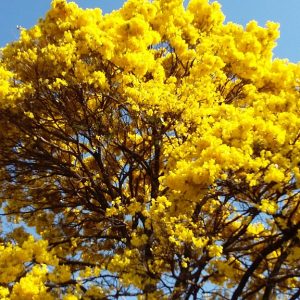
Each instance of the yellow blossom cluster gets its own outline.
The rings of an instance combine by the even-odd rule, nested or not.
[[[136,297],[140,299],[165,299],[214,298],[228,292],[233,300],[257,295],[263,299],[286,293],[295,300],[299,284],[300,180],[300,65],[272,56],[279,35],[278,24],[269,21],[263,28],[253,20],[244,27],[226,20],[219,3],[206,0],[129,0],[119,9],[105,15],[100,9],[81,9],[75,3],[64,0],[53,0],[46,16],[30,29],[22,29],[18,40],[1,49],[0,68],[0,194],[1,212],[8,217],[4,222],[19,223],[21,227],[2,231],[0,249],[0,299],[96,299]],[[35,239],[25,231],[34,230]]]

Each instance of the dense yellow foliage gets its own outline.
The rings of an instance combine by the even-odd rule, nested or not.
[[[31,29],[21,31],[19,39],[2,49],[0,67],[0,181],[2,212],[7,215],[3,228],[10,222],[17,223],[12,231],[3,230],[0,246],[0,299],[112,299],[131,296],[141,299],[206,299],[249,297],[256,295],[263,299],[288,295],[294,300],[300,293],[300,193],[300,105],[299,96],[300,65],[273,58],[272,52],[279,34],[278,25],[269,21],[263,29],[253,20],[245,27],[232,23],[225,23],[219,3],[205,0],[190,0],[185,8],[182,0],[129,0],[118,10],[104,16],[100,9],[82,9],[72,2],[54,0],[48,14]]]

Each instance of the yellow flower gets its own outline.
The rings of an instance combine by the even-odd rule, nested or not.
[[[217,257],[221,256],[223,249],[224,248],[220,245],[214,245],[216,244],[208,246],[207,247],[209,254],[210,257]]]
[[[79,298],[77,296],[69,294],[68,294],[64,296],[63,299],[64,300],[78,300]]]
[[[267,199],[263,199],[261,202],[260,206],[259,204],[259,209],[263,212],[270,214],[275,214],[278,208],[278,204],[273,201]]]

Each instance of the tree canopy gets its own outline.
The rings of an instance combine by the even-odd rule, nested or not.
[[[244,27],[225,21],[219,3],[206,0],[191,0],[184,6],[182,0],[129,0],[119,10],[103,15],[100,9],[81,9],[74,3],[63,0],[54,0],[48,13],[33,28],[21,30],[19,39],[1,50],[0,71],[0,194],[2,221],[0,252],[0,295],[2,299],[198,299],[296,299],[300,294],[300,190],[300,104],[299,97],[300,65],[272,57],[279,33],[277,24],[268,21],[264,29],[253,20]]]

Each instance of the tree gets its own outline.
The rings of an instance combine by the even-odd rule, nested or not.
[[[130,0],[119,10],[103,16],[100,9],[84,10],[64,0],[53,0],[50,12],[31,29],[22,29],[18,40],[2,49],[0,68],[0,176],[3,229],[0,247],[0,299],[124,299],[130,296],[141,299],[280,299],[284,296],[292,300],[300,296],[300,210],[299,179],[300,131],[299,92],[300,66],[281,59],[274,59],[272,52],[278,36],[278,25],[270,22],[263,29],[253,20],[245,28],[233,23],[225,23],[219,4],[201,0],[191,0],[184,8],[182,0]],[[6,222],[15,223],[9,230]]]

